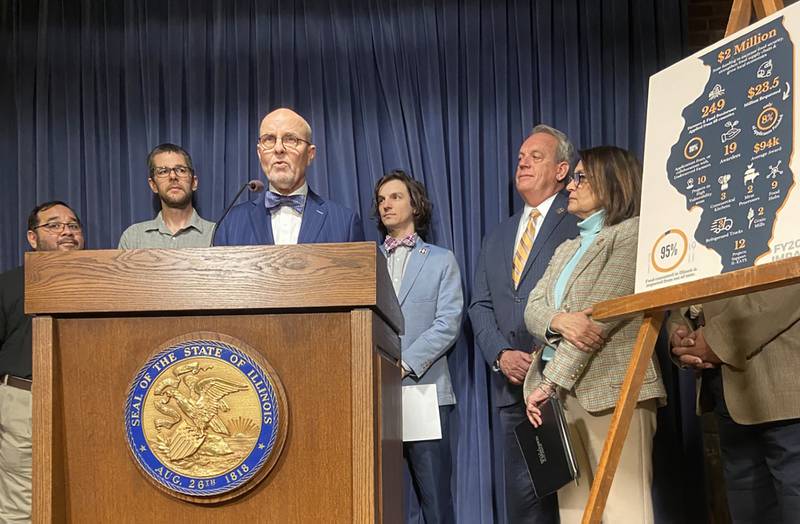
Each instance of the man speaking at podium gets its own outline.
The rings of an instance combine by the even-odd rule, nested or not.
[[[351,210],[333,202],[324,199],[310,189],[306,181],[306,170],[315,157],[316,148],[312,141],[311,127],[302,117],[290,109],[280,108],[266,115],[261,123],[256,151],[263,171],[269,182],[269,190],[258,198],[235,206],[227,217],[219,222],[214,244],[218,246],[233,245],[273,245],[308,243],[353,242],[365,240],[360,217]]]
[[[0,523],[31,522],[31,493],[32,465],[31,444],[32,400],[31,394],[32,358],[31,319],[24,314],[24,270],[22,265],[0,275]],[[62,201],[52,201],[41,204],[33,209],[28,219],[27,239],[33,251],[65,251],[84,248],[84,241],[81,223],[72,209]]]

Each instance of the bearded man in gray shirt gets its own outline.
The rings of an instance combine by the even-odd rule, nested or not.
[[[198,180],[193,168],[191,158],[185,150],[175,144],[165,143],[153,149],[148,156],[149,184],[151,190],[160,198],[161,210],[153,220],[133,224],[123,232],[118,245],[119,249],[209,247],[215,224],[200,217],[192,205],[192,197],[198,186]]]

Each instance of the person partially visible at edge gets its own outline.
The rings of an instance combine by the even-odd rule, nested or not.
[[[361,219],[355,212],[334,202],[323,198],[310,189],[306,179],[306,171],[315,158],[316,147],[313,143],[311,127],[300,115],[287,108],[279,108],[267,114],[261,122],[256,150],[262,170],[269,183],[269,189],[255,200],[242,203],[232,208],[229,215],[218,226],[214,245],[273,245],[307,243],[352,242],[365,240]]]
[[[24,314],[24,270],[22,265],[0,275],[0,522],[7,523],[31,522],[32,470],[31,436],[32,406],[31,390],[32,380],[32,355],[31,318]],[[36,206],[29,215],[27,226],[27,239],[33,251],[66,251],[84,248],[83,228],[75,212],[63,201],[49,201]]]
[[[528,296],[546,269],[557,246],[578,234],[575,216],[566,212],[567,194],[564,189],[574,155],[574,148],[565,133],[546,125],[536,125],[520,146],[515,177],[516,189],[525,204],[522,210],[501,223],[484,238],[478,261],[469,313],[476,343],[491,370],[490,402],[499,421],[499,427],[494,430],[496,461],[504,476],[506,505],[497,509],[497,520],[514,524],[531,523],[542,524],[559,522],[556,495],[538,499],[533,490],[527,467],[516,440],[514,428],[526,420],[526,416],[521,387],[532,361],[531,352],[540,341],[531,336],[525,327],[523,313]]]
[[[697,369],[698,412],[712,412],[717,424],[728,505],[733,523],[768,523],[784,524],[800,522],[800,382],[798,378],[800,368],[800,283],[693,306],[671,312],[668,323],[673,356],[679,365]]]
[[[454,345],[460,332],[464,304],[459,267],[452,252],[425,241],[430,224],[432,207],[423,185],[400,170],[395,170],[380,179],[374,189],[374,210],[379,219],[378,229],[386,237],[380,249],[387,259],[387,268],[404,317],[405,328],[401,340],[403,387],[434,383],[437,392],[441,430],[441,439],[403,443],[404,454],[425,521],[429,524],[455,522],[450,483],[452,464],[450,445],[450,417],[456,402],[446,356]]]
[[[151,191],[159,197],[161,210],[154,219],[134,224],[127,228],[122,234],[118,245],[118,249],[209,247],[212,238],[214,223],[201,218],[193,206],[193,194],[198,188],[198,181],[190,155],[182,148],[174,144],[164,143],[155,147],[148,156],[148,183]]]
[[[541,404],[557,394],[563,401],[565,414],[581,477],[579,483],[569,483],[558,491],[560,522],[564,524],[581,522],[604,444],[642,320],[642,316],[621,321],[599,322],[591,318],[592,306],[598,302],[634,293],[642,170],[639,161],[628,151],[616,147],[604,146],[582,151],[571,181],[567,186],[569,193],[568,212],[579,218],[580,237],[564,242],[554,253],[549,266],[529,297],[525,311],[525,324],[534,337],[545,342],[535,355],[524,382],[527,415],[534,426],[541,424]],[[648,365],[611,489],[605,507],[603,522],[654,523],[651,495],[653,437],[655,433],[657,407],[666,404],[666,394],[657,360],[654,354]]]

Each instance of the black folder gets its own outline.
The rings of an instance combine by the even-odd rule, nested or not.
[[[536,429],[527,419],[515,428],[516,438],[526,462],[535,494],[540,498],[555,492],[570,482],[577,479],[579,474],[561,402],[558,398],[551,398],[540,406],[543,423]]]

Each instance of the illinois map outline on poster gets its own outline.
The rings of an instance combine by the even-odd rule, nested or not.
[[[670,183],[686,198],[687,209],[697,205],[703,209],[700,223],[694,234],[695,241],[719,253],[724,272],[752,266],[757,258],[767,252],[774,220],[794,180],[789,164],[792,148],[792,44],[780,17],[751,32],[720,50],[702,56],[701,61],[712,69],[705,92],[683,111],[683,117],[687,124],[677,143],[673,145],[667,166]]]
[[[664,127],[665,119],[675,120],[656,100],[649,101],[648,132],[665,133],[656,138],[648,137],[645,153],[645,176],[637,274],[637,292],[648,290],[750,267],[769,252],[777,221],[795,182],[790,166],[793,149],[794,117],[794,48],[783,16],[778,16],[698,55],[688,58],[672,67],[675,72],[650,81],[660,82],[657,96],[679,96],[670,105],[682,107],[680,129],[671,123]],[[678,73],[693,74],[691,96],[674,83]],[[667,187],[678,194],[687,215],[678,217],[675,197],[666,198],[663,194]],[[700,71],[707,75],[701,94],[696,95]],[[666,175],[666,185],[647,178]],[[680,105],[680,96],[690,103]]]

